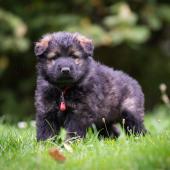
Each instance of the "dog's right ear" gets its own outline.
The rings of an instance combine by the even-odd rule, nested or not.
[[[79,43],[84,50],[87,54],[89,56],[93,56],[94,46],[91,39],[88,38],[78,33],[79,34],[75,33],[77,39]]]
[[[52,38],[52,36],[50,35],[45,35],[44,37],[37,42],[35,43],[34,52],[36,56],[40,56],[41,55],[47,50],[49,43]]]

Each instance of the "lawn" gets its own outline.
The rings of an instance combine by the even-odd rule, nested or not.
[[[77,140],[68,145],[71,147],[63,147],[64,142],[54,142],[51,140],[37,143],[35,137],[35,128],[29,125],[28,127],[21,129],[16,125],[12,125],[5,123],[0,123],[0,169],[3,170],[64,170],[170,170],[170,110],[161,107],[156,109],[153,113],[145,117],[145,122],[147,129],[149,129],[150,133],[144,137],[126,137],[123,132],[118,140],[108,139],[104,139],[98,140],[97,135],[89,132],[86,138],[82,140]],[[59,162],[53,159],[49,154],[49,149],[55,147],[59,149],[66,158],[65,162]],[[63,138],[63,132],[59,137]]]

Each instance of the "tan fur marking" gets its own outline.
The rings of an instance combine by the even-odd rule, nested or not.
[[[73,55],[72,54],[78,57],[80,57],[82,55],[81,50],[80,52],[77,48],[73,47],[71,48],[69,48],[69,55]]]
[[[47,67],[50,68],[55,64],[55,61],[53,60],[47,60]]]
[[[89,43],[92,44],[92,40],[91,40],[86,37],[81,35],[77,35],[77,37],[76,37],[78,41],[79,41],[81,46],[83,47],[87,44]]]
[[[75,59],[75,64],[79,65],[80,63],[80,59],[78,58]]]
[[[54,58],[56,55],[56,53],[54,52],[50,52],[49,54],[48,52],[47,58],[50,59]]]
[[[78,57],[74,59],[76,65],[80,65],[80,67],[83,63],[83,59],[78,56],[76,56]]]
[[[73,54],[78,57],[79,57],[83,54],[79,51],[73,51]]]
[[[36,43],[36,46],[41,46],[45,48],[49,47],[48,46],[48,44],[52,37],[51,35],[47,35],[43,37],[40,41]]]
[[[127,108],[129,110],[133,111],[136,107],[135,108],[136,103],[134,98],[129,98],[125,99],[125,101],[123,103],[123,108]]]

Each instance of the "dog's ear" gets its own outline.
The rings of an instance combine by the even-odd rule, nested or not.
[[[80,44],[84,50],[87,54],[89,56],[93,56],[94,45],[93,44],[92,40],[82,35],[78,34],[77,37],[77,39]]]
[[[36,56],[40,56],[41,55],[47,50],[49,43],[52,38],[52,36],[50,35],[45,35],[44,37],[37,42],[35,43],[34,52]]]

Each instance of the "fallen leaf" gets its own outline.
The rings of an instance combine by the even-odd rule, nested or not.
[[[60,162],[62,162],[66,160],[65,156],[56,148],[52,148],[50,149],[49,150],[49,155],[54,159]]]

